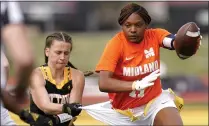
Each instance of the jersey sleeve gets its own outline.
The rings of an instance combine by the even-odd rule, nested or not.
[[[155,34],[157,37],[159,44],[159,46],[164,48],[167,49],[171,50],[175,50],[174,45],[175,35],[174,35],[166,30],[164,29],[155,29]]]
[[[122,42],[120,42],[120,38],[119,40],[118,36],[113,37],[109,42],[108,42],[100,59],[99,62],[96,67],[96,72],[99,72],[104,70],[114,72],[117,64],[119,60],[121,53]]]
[[[164,29],[157,28],[156,30],[155,28],[155,34],[158,40],[160,47],[163,47],[163,41],[165,37],[171,34],[171,33]]]

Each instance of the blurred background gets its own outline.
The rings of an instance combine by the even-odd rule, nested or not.
[[[73,39],[73,50],[71,54],[70,61],[78,68],[83,71],[90,70],[94,70],[104,49],[105,44],[121,29],[117,21],[121,8],[129,2],[107,2],[103,1],[99,2],[95,1],[92,2],[88,1],[76,1],[72,2],[19,2],[25,18],[25,22],[28,27],[28,35],[30,36],[32,45],[33,45],[36,58],[36,66],[41,66],[44,62],[44,49],[45,39],[48,34],[56,31],[63,31],[68,33]],[[171,88],[179,95],[183,97],[185,101],[185,107],[182,112],[182,117],[185,125],[208,125],[208,2],[134,2],[144,6],[148,11],[152,18],[152,21],[149,27],[158,28],[164,28],[175,34],[181,26],[188,22],[195,22],[200,27],[202,36],[203,36],[202,44],[196,55],[186,60],[179,59],[174,51],[163,49],[161,49],[161,71],[163,72],[162,83],[164,89]],[[87,76],[84,91],[83,104],[86,105],[106,101],[108,100],[106,93],[101,93],[98,88],[98,77],[95,75],[88,77]],[[77,125],[96,125],[103,124],[88,116],[84,111],[79,119],[76,122]],[[8,84],[12,85],[15,80],[12,79],[13,69],[11,69],[11,77]],[[14,115],[13,117],[19,120]],[[21,124],[23,122],[17,121]]]

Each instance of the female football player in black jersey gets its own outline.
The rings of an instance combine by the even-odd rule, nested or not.
[[[45,49],[44,51],[45,55],[45,64],[37,68],[33,71],[32,76],[30,88],[30,92],[32,97],[30,107],[31,112],[37,113],[48,117],[52,119],[53,123],[59,126],[67,126],[72,123],[72,121],[76,116],[80,114],[81,110],[80,108],[81,104],[84,86],[84,74],[80,71],[75,68],[69,61],[70,54],[72,49],[72,40],[70,36],[65,33],[60,32],[58,33],[54,33],[50,35],[46,38]]]

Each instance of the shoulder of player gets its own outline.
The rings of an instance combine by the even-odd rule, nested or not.
[[[38,67],[34,69],[32,73],[32,82],[33,80],[36,81],[44,81],[42,73],[39,67]]]
[[[121,43],[121,40],[123,40],[123,32],[122,31],[117,33],[116,33],[109,42],[114,43],[119,43],[117,44]]]
[[[167,30],[162,28],[150,28],[148,29],[147,29],[145,33],[150,34],[154,34],[152,33],[156,34],[164,32],[167,32]]]
[[[72,74],[71,72],[72,80],[74,81],[80,81],[84,80],[84,73],[82,71],[72,68],[71,69]]]
[[[108,42],[106,45],[107,46],[113,48],[121,48],[122,47],[122,43],[126,40],[124,40],[124,36],[122,32],[119,32],[113,36]]]
[[[41,72],[40,67],[38,67],[34,69],[32,73],[32,75],[41,75]]]

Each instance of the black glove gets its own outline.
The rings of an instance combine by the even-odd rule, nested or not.
[[[67,113],[73,116],[74,117],[78,115],[79,115],[82,110],[81,108],[78,108],[82,106],[82,105],[78,103],[74,103],[68,104],[69,103],[65,104],[64,104],[62,109],[63,113]]]
[[[20,119],[29,124],[32,126],[53,126],[53,123],[51,119],[47,117],[43,116],[39,114],[33,113],[31,111],[31,113],[27,110],[22,110],[20,114],[19,115]]]

